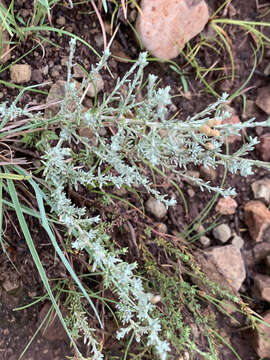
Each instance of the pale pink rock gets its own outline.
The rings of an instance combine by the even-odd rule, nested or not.
[[[213,247],[203,253],[208,257],[208,261],[212,261],[217,267],[219,271],[224,277],[225,280],[237,291],[239,290],[242,284],[245,279],[246,275],[245,267],[241,252],[239,249],[232,245],[228,245],[224,246],[219,246]]]
[[[263,178],[252,183],[251,186],[254,196],[255,199],[260,199],[260,198],[267,202],[269,205],[270,201],[270,179],[268,178]]]
[[[149,51],[156,57],[166,59],[171,59],[177,57],[188,41],[202,31],[209,19],[209,14],[208,7],[204,0],[142,0],[140,6],[142,11],[140,12],[137,20],[136,29],[145,48]]]
[[[232,245],[223,245],[210,248],[206,250],[202,251],[197,250],[194,256],[201,269],[205,275],[205,277],[219,285],[222,288],[226,288],[236,294],[240,288],[246,276],[245,265],[241,253],[239,249]],[[207,287],[207,283],[203,283],[199,278],[193,277],[193,282],[201,288],[207,289],[210,294],[213,290],[210,284]]]
[[[270,226],[270,212],[268,208],[261,202],[256,200],[251,200],[246,203],[244,207],[244,218],[249,230],[250,235],[255,242],[259,242],[262,241],[265,232]]]
[[[236,201],[230,197],[226,197],[228,198],[221,198],[218,202],[215,209],[216,211],[217,212],[223,215],[230,215],[234,214],[238,205]]]

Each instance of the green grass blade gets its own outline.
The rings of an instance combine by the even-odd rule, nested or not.
[[[56,28],[49,26],[31,26],[22,29],[23,33],[27,33],[43,31],[55,32],[59,34],[60,35],[66,35],[70,37],[75,39],[83,44],[93,51],[93,52],[98,58],[102,58],[101,57],[99,54],[89,43],[78,36],[69,32],[65,30]]]
[[[231,47],[227,38],[226,32],[220,27],[217,25],[212,24],[213,29],[214,29],[221,39],[225,46],[229,55],[230,60],[231,64],[231,76],[233,82],[235,74],[234,56],[233,56]]]
[[[75,349],[78,351],[76,344],[73,339],[67,327],[63,317],[59,308],[57,304],[51,289],[44,269],[39,257],[32,238],[28,227],[22,212],[13,180],[7,179],[7,182],[10,196],[13,202],[15,210],[20,226],[31,254],[34,262],[37,268],[43,283],[57,314]]]
[[[246,80],[244,82],[235,93],[230,96],[228,100],[231,101],[240,95],[242,90],[243,90],[251,79],[253,75],[255,70],[256,70],[258,62],[257,61],[256,50],[252,50],[254,51],[254,63],[250,73]]]
[[[36,198],[41,216],[42,225],[46,231],[57,253],[72,277],[79,287],[81,291],[85,297],[88,301],[94,312],[99,322],[101,327],[103,327],[101,320],[94,305],[89,296],[82,285],[78,277],[67,260],[65,256],[61,250],[57,242],[49,224],[46,214],[43,201],[44,196],[42,192],[39,187],[33,179],[28,179],[29,182],[34,189]],[[23,170],[17,167],[16,170],[22,174],[26,175],[27,173]]]
[[[4,202],[3,197],[3,181],[1,177],[0,180],[0,244],[2,248],[3,251],[14,268],[19,275],[19,272],[17,268],[12,260],[9,255],[9,254],[6,249],[5,242],[2,235],[3,235],[2,226],[3,228],[3,206]]]
[[[236,351],[230,344],[230,343],[225,340],[223,336],[222,336],[212,329],[211,328],[211,332],[223,343],[228,347],[238,360],[242,360],[238,353]]]

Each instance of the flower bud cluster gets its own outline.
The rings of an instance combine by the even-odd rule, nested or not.
[[[218,137],[220,136],[220,132],[217,128],[216,130],[215,127],[222,124],[222,123],[221,119],[217,118],[215,119],[211,119],[205,124],[201,126],[199,130],[200,132],[200,133],[204,134],[209,137]]]

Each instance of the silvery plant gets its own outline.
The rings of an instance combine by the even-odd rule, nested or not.
[[[117,340],[135,333],[136,342],[147,338],[147,346],[153,346],[160,359],[165,360],[170,350],[169,340],[162,338],[162,329],[158,318],[152,317],[155,306],[152,302],[152,295],[145,291],[141,278],[136,275],[137,264],[123,261],[123,250],[119,255],[119,249],[114,249],[106,231],[106,227],[97,214],[93,217],[89,216],[89,209],[76,206],[67,195],[67,188],[78,189],[81,185],[91,193],[91,189],[105,190],[107,186],[144,188],[149,194],[169,207],[176,204],[176,200],[158,192],[147,175],[145,167],[157,168],[167,173],[171,172],[178,180],[185,179],[191,180],[203,191],[207,190],[217,192],[223,196],[235,195],[235,189],[218,187],[201,179],[190,177],[187,172],[188,165],[201,165],[214,168],[220,165],[232,173],[239,173],[243,176],[251,175],[253,166],[262,166],[269,169],[268,164],[245,157],[259,141],[255,138],[247,138],[246,143],[230,156],[224,150],[224,139],[233,134],[239,134],[245,127],[268,126],[270,121],[257,124],[253,118],[245,123],[233,124],[224,124],[223,120],[231,115],[222,109],[222,105],[226,103],[226,94],[203,111],[184,120],[169,117],[168,107],[171,103],[170,87],[157,88],[158,77],[150,74],[146,83],[143,77],[143,70],[147,64],[147,53],[141,53],[138,60],[122,78],[116,80],[116,85],[111,92],[96,100],[95,107],[85,110],[81,104],[85,93],[83,89],[93,83],[98,72],[105,67],[109,71],[108,59],[109,51],[107,50],[97,65],[91,69],[88,79],[84,80],[81,91],[77,89],[72,77],[73,56],[75,49],[75,41],[70,42],[71,47],[65,96],[58,114],[47,120],[42,112],[34,114],[26,108],[20,110],[14,102],[10,107],[5,103],[0,106],[0,116],[3,122],[13,121],[22,116],[28,118],[30,123],[35,124],[41,121],[56,124],[59,131],[56,140],[43,143],[44,154],[42,158],[46,188],[47,201],[52,211],[66,228],[74,249],[88,252],[92,271],[99,271],[103,278],[104,288],[111,290],[118,298],[117,310],[123,326],[116,334]],[[86,316],[76,299],[73,306],[76,321],[73,322],[73,333],[83,333],[84,338],[92,350],[91,359],[98,360],[103,358],[94,330],[88,325]],[[93,137],[81,137],[78,130],[86,126]],[[77,148],[83,149],[83,161],[76,152]]]

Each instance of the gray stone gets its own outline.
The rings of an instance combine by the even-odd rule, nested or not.
[[[145,205],[147,210],[148,211],[158,219],[161,219],[166,216],[167,212],[167,210],[164,204],[161,202],[151,197],[151,198],[148,199]]]
[[[104,39],[102,34],[98,34],[94,36],[94,39],[98,47],[102,47],[104,43]]]
[[[252,183],[251,187],[254,195],[255,200],[256,199],[263,199],[268,203],[270,203],[270,179],[268,178],[263,178],[265,179],[258,180]]]
[[[42,72],[39,69],[35,69],[32,71],[31,80],[32,81],[40,84],[41,82],[42,84],[43,78]]]
[[[157,226],[157,230],[161,233],[167,233],[168,231],[167,225],[163,223],[159,223]]]
[[[238,248],[238,249],[242,249],[244,245],[244,241],[243,238],[237,235],[234,235],[232,239],[231,244]]]
[[[61,101],[64,99],[66,91],[66,86],[65,88],[66,82],[63,80],[57,80],[51,87],[48,94],[46,102],[48,106],[45,110],[45,115],[46,117],[51,116],[55,116],[59,111],[61,107]],[[78,97],[82,95],[81,85],[78,81],[74,81],[75,85],[75,87]],[[72,112],[76,107],[77,106],[75,101],[70,101],[67,105],[68,110]]]
[[[201,244],[204,248],[209,247],[211,245],[211,241],[209,237],[205,236],[201,236],[199,239],[199,240]]]
[[[3,289],[8,293],[12,293],[13,294],[18,291],[21,285],[20,286],[20,281],[18,276],[17,273],[4,273],[2,277],[1,275],[2,285]]]
[[[255,147],[260,160],[266,161],[269,162],[270,160],[270,133],[264,133],[266,134],[262,134],[259,138],[259,142]]]
[[[213,236],[222,243],[225,243],[230,239],[231,235],[231,231],[230,227],[226,224],[222,224],[218,226],[213,230]]]
[[[195,192],[192,188],[188,188],[187,192],[190,198],[193,198],[194,197],[196,193]]]
[[[244,251],[244,256],[246,263],[248,267],[252,267],[256,264],[270,256],[270,243],[268,242],[260,242],[262,243],[257,243],[252,249]]]
[[[220,198],[215,208],[216,212],[217,212],[223,215],[233,215],[236,211],[238,205],[236,201],[232,198],[228,196],[229,197],[224,198]]]

